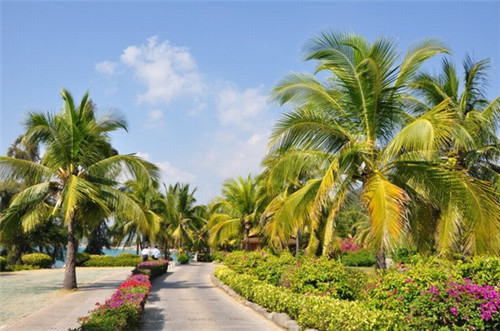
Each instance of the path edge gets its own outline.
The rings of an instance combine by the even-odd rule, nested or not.
[[[287,314],[285,313],[270,312],[265,308],[256,303],[250,301],[245,298],[237,293],[232,289],[220,280],[211,272],[210,279],[211,283],[225,292],[231,297],[237,301],[252,309],[267,319],[271,321],[279,327],[283,328],[289,331],[301,331],[302,329],[300,325]],[[317,331],[319,330],[313,329],[307,329],[304,331]]]

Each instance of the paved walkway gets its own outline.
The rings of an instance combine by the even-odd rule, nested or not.
[[[146,304],[142,330],[155,331],[163,330],[190,331],[243,330],[253,331],[282,330],[258,313],[236,301],[220,289],[211,284],[210,275],[213,271],[215,265],[208,263],[192,263],[177,267],[174,273],[169,273],[154,280],[151,295]]]
[[[88,312],[94,308],[96,302],[103,302],[111,296],[131,272],[131,267],[124,268],[95,268],[96,270],[86,270],[77,268],[77,279],[80,285],[78,291],[55,291],[55,290],[61,286],[62,278],[59,278],[58,284],[54,291],[54,296],[48,305],[42,309],[35,312],[7,328],[0,326],[0,330],[28,330],[32,331],[43,330],[57,330],[66,331],[71,328],[76,328],[81,325],[76,321],[79,317],[88,315]],[[30,279],[34,282],[38,282],[40,288],[56,285],[47,285],[47,279],[52,279],[55,272],[45,274],[43,273],[28,273]],[[9,289],[3,285],[7,284],[8,277],[13,277],[8,281],[12,284],[16,277],[22,279],[23,274],[13,273],[10,275],[3,275],[2,292]],[[91,283],[83,284],[84,275],[90,272],[94,274],[98,273],[102,275]],[[29,305],[29,299],[22,302],[16,302],[15,294],[11,299],[16,305]]]

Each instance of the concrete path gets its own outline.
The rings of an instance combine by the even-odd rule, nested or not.
[[[71,328],[76,328],[80,326],[77,320],[80,317],[88,315],[89,311],[95,308],[95,303],[98,302],[102,303],[109,298],[116,290],[121,283],[130,275],[131,271],[130,267],[124,268],[106,268],[100,272],[107,271],[106,275],[89,284],[79,285],[78,291],[59,291],[58,298],[44,308],[35,312],[5,329],[10,331],[25,330],[35,331],[38,330],[57,330],[66,331]],[[44,278],[39,273],[38,281],[41,283]],[[81,269],[77,268],[77,280],[78,274]],[[34,276],[34,282],[38,277]],[[59,282],[63,282],[61,277]],[[29,304],[28,301],[23,304]]]
[[[282,330],[273,323],[251,309],[239,303],[211,283],[210,276],[214,269],[214,265],[209,263],[192,263],[177,267],[175,273],[169,273],[154,280],[151,295],[145,307],[142,330],[155,331],[163,330],[190,331],[243,330],[253,331]]]

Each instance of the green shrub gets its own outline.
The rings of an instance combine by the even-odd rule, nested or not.
[[[361,272],[348,271],[338,262],[326,258],[302,257],[297,263],[289,268],[283,275],[280,281],[281,285],[297,293],[320,295],[326,295],[333,298],[353,300],[359,297],[360,293],[360,288],[364,287],[366,276]]]
[[[43,268],[51,268],[54,262],[52,258],[49,255],[41,253],[30,253],[32,254],[27,254],[23,256],[22,257],[22,262],[25,264],[32,266]]]
[[[212,260],[217,262],[221,262],[225,259],[224,258],[228,253],[224,251],[214,251],[212,254]]]
[[[181,264],[187,264],[189,261],[189,256],[186,254],[181,254],[177,257],[177,261]]]
[[[500,282],[500,258],[491,256],[479,256],[474,258],[468,263],[458,264],[460,268],[462,277],[467,278],[471,280],[476,283],[486,285],[497,286]]]
[[[0,271],[6,271],[7,261],[8,260],[4,257],[0,256]]]
[[[402,329],[401,316],[392,312],[385,312],[378,310],[368,309],[359,303],[333,299],[326,297],[310,296],[294,293],[289,290],[274,286],[266,282],[260,281],[255,277],[239,274],[224,266],[216,268],[215,274],[219,279],[248,300],[255,302],[275,312],[283,312],[288,314],[304,328],[315,328],[319,330],[395,330]]]
[[[365,266],[367,267],[375,265],[376,257],[374,252],[364,249],[350,252],[344,254],[341,258],[342,263],[347,266]]]
[[[114,257],[106,255],[90,255],[90,259],[84,262],[83,265],[85,267],[122,267],[127,266],[134,267],[141,262],[141,258],[137,255],[129,256],[127,255]]]
[[[395,263],[407,263],[405,264],[411,263],[416,259],[418,259],[417,253],[416,249],[412,249],[403,247],[401,247],[397,249],[391,254],[391,257]]]
[[[140,257],[138,254],[130,253],[123,252],[125,253],[121,253],[116,256],[116,258],[136,258]]]
[[[259,251],[246,252],[244,251],[237,251],[229,253],[224,257],[224,264],[236,272],[257,276],[259,280],[264,280],[274,285],[278,285],[283,273],[291,266],[297,262],[296,258],[288,252],[283,252],[279,257],[265,250],[261,250]]]
[[[75,256],[76,266],[82,266],[86,261],[90,260],[91,257],[90,254],[83,252],[84,253],[77,252]]]
[[[142,262],[137,265],[136,269],[141,270],[150,270],[149,274],[152,280],[153,279],[164,274],[167,272],[168,262],[165,260],[160,260],[156,261],[152,261]]]

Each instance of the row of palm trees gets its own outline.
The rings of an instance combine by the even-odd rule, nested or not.
[[[64,288],[69,289],[76,288],[75,257],[79,239],[83,236],[92,239],[106,228],[106,220],[112,220],[115,244],[129,244],[134,241],[138,245],[148,242],[162,243],[167,251],[170,239],[172,245],[180,245],[181,241],[191,240],[195,233],[193,226],[204,222],[205,209],[195,205],[194,192],[189,190],[189,185],[176,185],[166,188],[163,194],[159,189],[159,171],[156,166],[134,155],[120,155],[111,146],[109,133],[118,129],[126,129],[126,121],[121,117],[111,113],[99,118],[87,93],[79,105],[75,105],[72,96],[64,89],[61,93],[65,107],[58,113],[30,113],[25,124],[26,131],[22,140],[26,146],[45,146],[45,154],[39,159],[8,156],[0,156],[0,177],[2,181],[17,184],[17,193],[9,198],[8,204],[2,211],[0,221],[1,238],[5,239],[22,228],[26,232],[32,231],[49,222],[63,223],[67,231],[67,249]]]
[[[87,94],[77,106],[68,92],[63,90],[64,107],[60,113],[31,113],[28,118],[23,143],[29,146],[43,145],[46,151],[40,160],[27,157],[0,156],[0,179],[18,184],[20,189],[3,208],[0,218],[0,237],[21,227],[28,232],[45,222],[58,221],[65,225],[67,236],[67,261],[64,288],[76,288],[75,255],[78,239],[84,236],[91,238],[106,232],[106,220],[112,220],[111,232],[116,234],[114,244],[139,245],[146,242],[156,242],[165,248],[189,244],[193,250],[205,250],[207,239],[214,248],[249,247],[249,237],[257,236],[276,249],[286,249],[292,240],[308,254],[332,255],[337,250],[338,238],[348,232],[376,250],[378,267],[385,267],[385,253],[401,245],[413,246],[424,252],[478,254],[500,252],[500,203],[499,130],[500,98],[489,101],[484,92],[489,62],[465,59],[463,78],[447,58],[442,61],[442,73],[433,76],[420,70],[421,65],[436,55],[449,53],[447,48],[437,40],[426,40],[414,45],[400,59],[393,41],[382,37],[372,43],[355,34],[323,33],[306,44],[304,58],[316,63],[316,75],[292,73],[284,77],[272,91],[272,99],[289,107],[275,126],[269,141],[269,152],[263,161],[263,172],[256,177],[239,178],[224,183],[221,196],[216,198],[206,207],[197,205],[189,185],[178,184],[160,188],[158,167],[134,155],[121,155],[111,147],[109,132],[127,127],[123,117],[111,114],[99,118]]]
[[[427,252],[477,254],[500,252],[500,194],[499,139],[500,96],[491,101],[484,96],[489,62],[485,60],[475,62],[469,57],[465,58],[462,77],[447,57],[442,62],[442,73],[434,75],[421,71],[420,67],[431,57],[450,52],[441,42],[431,39],[414,44],[401,59],[392,40],[382,37],[371,43],[356,34],[324,33],[308,42],[304,49],[304,58],[316,63],[316,75],[292,73],[284,77],[272,91],[272,98],[281,105],[290,107],[275,126],[270,139],[269,152],[263,161],[264,170],[255,180],[250,178],[227,182],[217,203],[213,205],[209,225],[212,244],[228,244],[243,238],[247,241],[252,231],[264,238],[274,247],[285,248],[292,237],[298,239],[301,233],[307,235],[305,252],[311,254],[330,254],[335,250],[344,211],[354,211],[359,221],[357,235],[377,251],[377,266],[385,268],[385,253],[403,244],[410,245]]]

